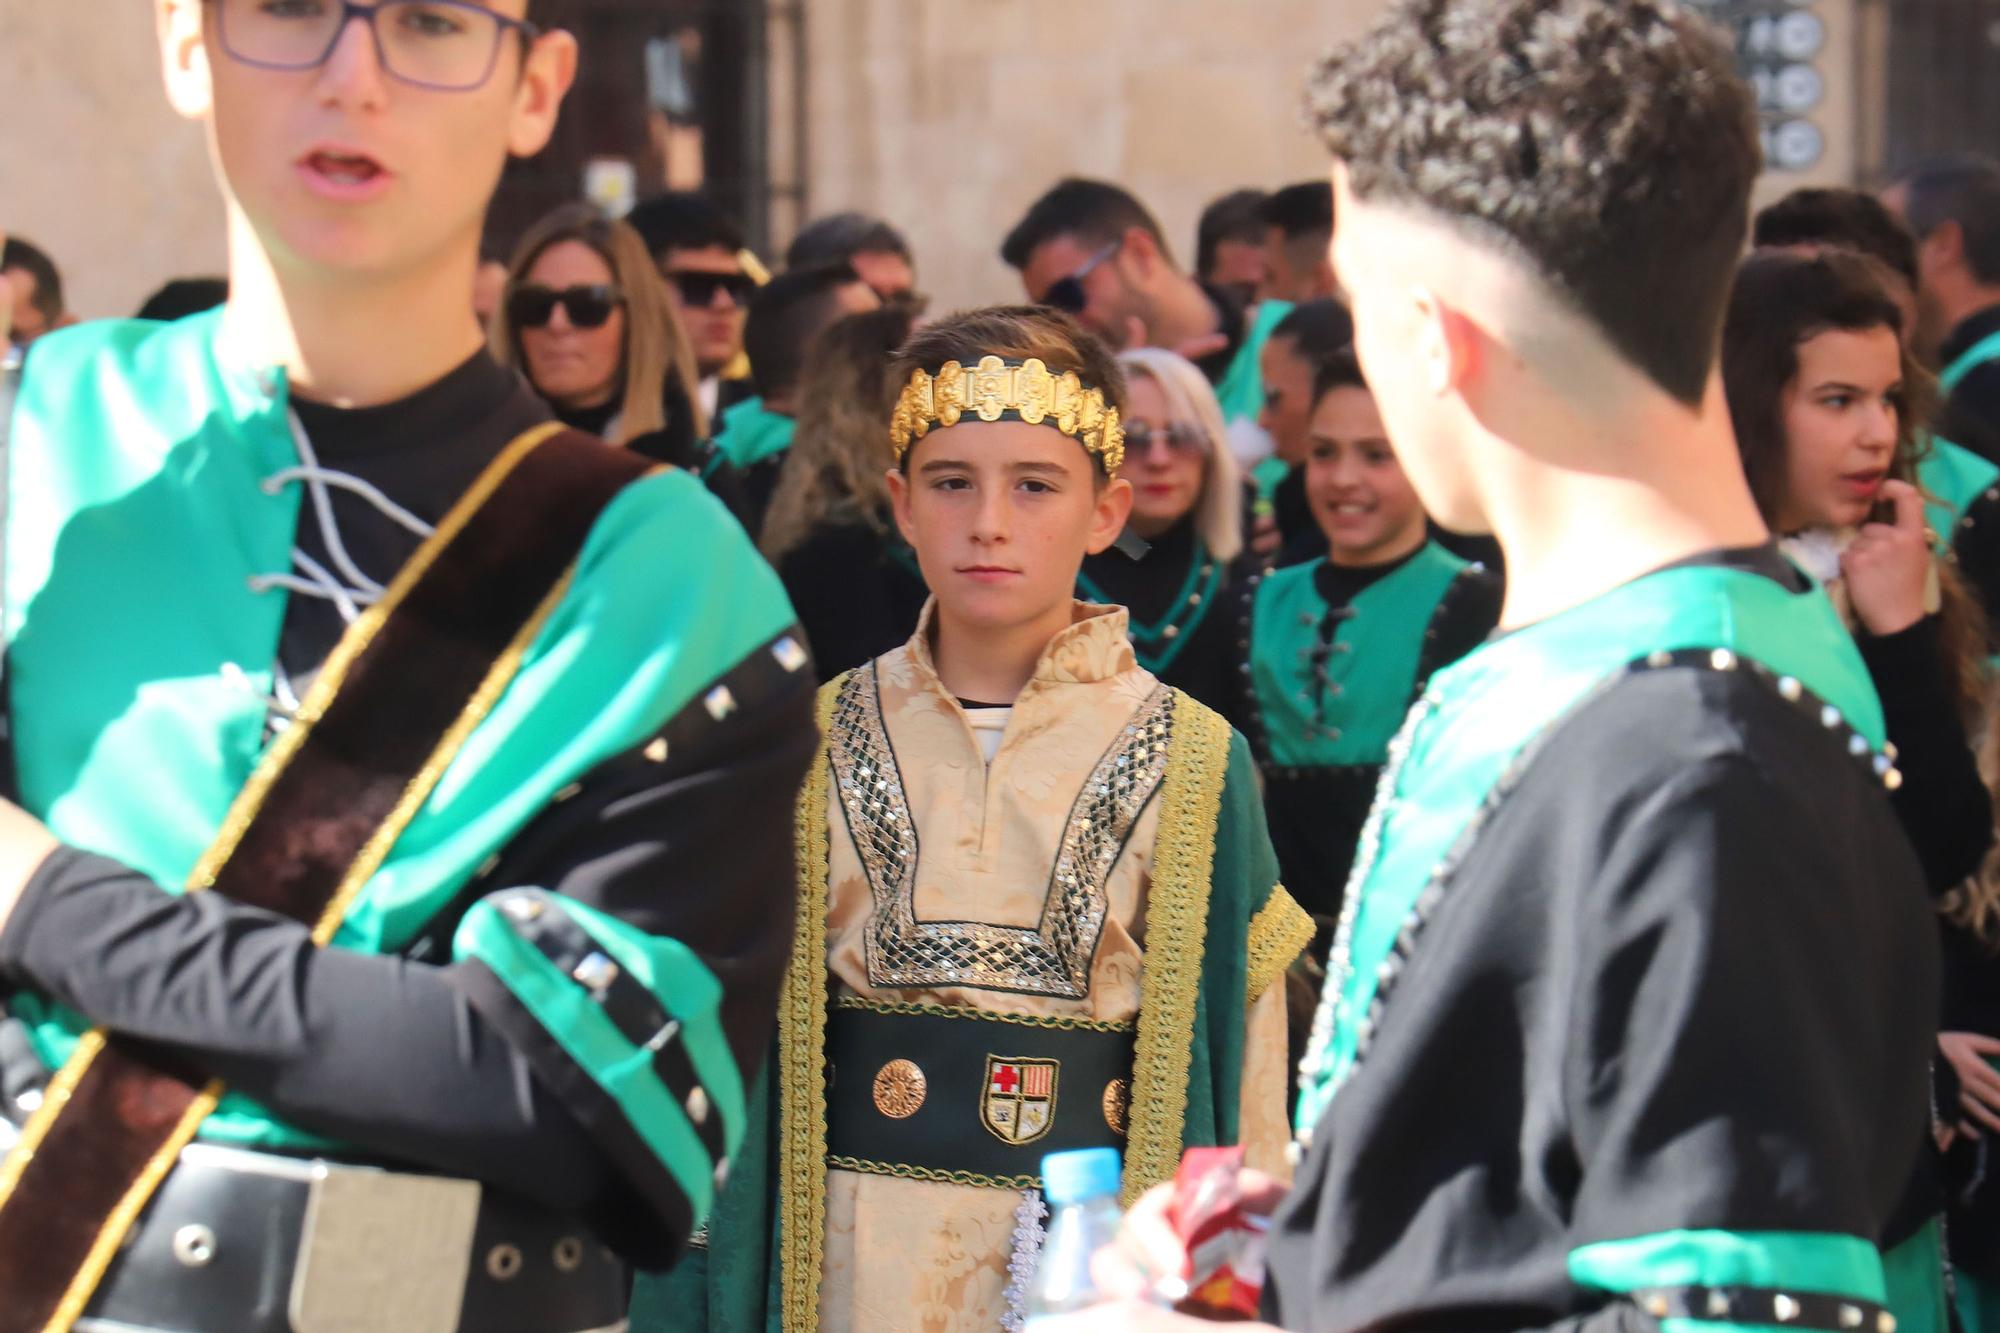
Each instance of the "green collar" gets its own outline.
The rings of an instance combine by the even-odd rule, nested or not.
[[[2000,358],[2000,331],[1996,331],[1976,343],[1957,358],[1940,373],[1939,382],[1942,389],[1948,394],[1954,391],[1967,375],[1980,366]]]
[[[1170,668],[1213,609],[1223,577],[1222,565],[1212,557],[1198,536],[1194,541],[1186,575],[1163,617],[1153,623],[1143,623],[1132,617],[1129,626],[1129,637],[1139,664],[1157,676]],[[1116,603],[1090,575],[1079,570],[1077,582],[1085,600],[1100,604]]]
[[[752,397],[735,404],[723,413],[721,428],[714,440],[717,451],[738,469],[744,469],[782,453],[792,445],[796,429],[795,418],[765,409],[762,398]]]
[[[1621,671],[1692,664],[1769,673],[1786,698],[1824,700],[1828,726],[1849,725],[1866,746],[1879,750],[1886,738],[1881,706],[1851,637],[1821,590],[1795,593],[1760,575],[1724,565],[1680,565],[1648,575],[1559,615],[1505,635],[1436,675],[1390,747],[1387,768],[1363,834],[1302,1072],[1296,1123],[1305,1137],[1355,1067],[1381,1014],[1383,994],[1421,925],[1435,910],[1450,884],[1448,855],[1530,744]]]

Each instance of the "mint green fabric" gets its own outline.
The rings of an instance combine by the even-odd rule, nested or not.
[[[1948,1302],[1944,1284],[1943,1232],[1940,1222],[1933,1218],[1914,1236],[1882,1255],[1885,1289],[1884,1303],[1897,1320],[1897,1333],[1945,1333],[1949,1326]]]
[[[721,426],[714,441],[717,452],[739,470],[782,453],[790,447],[796,431],[795,418],[765,409],[762,398],[752,397],[736,403],[723,413]]]
[[[1845,1296],[1869,1302],[1883,1301],[1883,1264],[1874,1246],[1865,1240],[1838,1233],[1678,1230],[1582,1246],[1569,1254],[1566,1266],[1577,1285],[1617,1294],[1653,1287],[1696,1286],[1742,1286]]]
[[[1917,467],[1917,479],[1923,491],[1927,493],[1927,520],[1936,538],[1939,551],[1949,550],[1960,520],[1969,506],[1982,493],[2000,482],[2000,468],[1980,455],[1942,438],[1934,438],[1930,451]]]
[[[1273,453],[1257,461],[1249,470],[1258,503],[1267,508],[1274,499],[1276,490],[1290,472],[1290,466]]]
[[[1241,420],[1255,421],[1264,406],[1265,392],[1261,370],[1261,352],[1273,329],[1293,308],[1292,303],[1266,299],[1247,315],[1243,340],[1225,373],[1214,388],[1226,422]]]
[[[1371,1008],[1380,968],[1447,851],[1516,756],[1602,680],[1651,652],[1720,648],[1794,678],[1842,712],[1850,724],[1879,749],[1885,738],[1881,706],[1853,641],[1821,589],[1792,593],[1767,578],[1722,566],[1698,565],[1662,570],[1483,646],[1434,677],[1405,728],[1406,758],[1384,775],[1383,803],[1371,818],[1349,892],[1358,895],[1349,966],[1325,1058],[1318,1076],[1300,1087],[1295,1124],[1315,1125],[1354,1064],[1359,1023]],[[1379,836],[1379,854],[1368,858],[1370,832]]]
[[[1428,624],[1438,604],[1467,563],[1431,541],[1401,566],[1361,591],[1351,602],[1353,615],[1336,626],[1334,643],[1348,647],[1326,659],[1329,684],[1340,689],[1339,695],[1317,704],[1315,670],[1308,654],[1316,647],[1328,607],[1315,582],[1325,559],[1273,571],[1258,584],[1253,609],[1251,656],[1252,685],[1273,761],[1280,766],[1344,766],[1381,764],[1414,690]]]
[[[653,1052],[632,1044],[593,997],[556,966],[538,946],[523,938],[509,918],[488,900],[476,904],[458,928],[454,941],[454,961],[475,959],[485,964],[590,1078],[613,1097],[654,1155],[667,1165],[698,1217],[707,1213],[713,1196],[713,1163],[684,1109],[657,1076]],[[645,985],[680,1028],[680,1037],[698,1080],[721,1119],[728,1152],[742,1143],[745,1121],[744,1091],[720,1023],[722,986],[695,954],[678,940],[656,937],[577,902],[557,898],[557,903],[625,974]]]
[[[1983,339],[1963,353],[1941,372],[1939,379],[1940,387],[1948,394],[1955,390],[1970,372],[1982,365],[2000,358],[2000,331]]]
[[[5,602],[16,757],[24,805],[66,842],[119,860],[178,892],[262,754],[264,705],[287,594],[249,590],[250,576],[288,570],[299,488],[266,494],[261,478],[296,462],[282,377],[243,366],[218,352],[218,314],[170,324],[93,323],[41,340],[17,412],[10,462]],[[793,622],[781,586],[728,513],[691,474],[666,468],[630,486],[604,511],[581,553],[568,594],[543,626],[507,690],[472,734],[342,922],[333,946],[388,953],[406,945],[525,824],[598,764],[646,741],[720,673]],[[328,1147],[232,1094],[203,1127],[203,1137],[255,1146]],[[30,993],[9,999],[51,1067],[66,1058],[86,1025],[79,1016]],[[115,619],[120,652],[106,652],[107,607]]]
[[[1569,1276],[1580,1286],[1622,1294],[1649,1288],[1688,1286],[1740,1286],[1849,1297],[1859,1301],[1884,1301],[1883,1262],[1872,1244],[1855,1237],[1833,1233],[1751,1233],[1716,1230],[1681,1230],[1583,1246],[1568,1256]],[[1782,1327],[1729,1320],[1671,1318],[1660,1321],[1664,1333],[1712,1333],[1724,1329],[1760,1330]]]

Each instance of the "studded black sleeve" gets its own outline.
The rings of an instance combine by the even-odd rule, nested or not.
[[[11,984],[31,984],[112,1029],[158,1043],[298,1124],[383,1157],[477,1178],[548,1205],[587,1214],[606,1239],[644,1262],[672,1243],[589,1126],[588,1109],[560,1097],[524,1048],[470,997],[435,936],[400,958],[315,948],[296,922],[210,894],[176,897],[115,861],[62,848],[37,871],[0,938],[0,971]],[[534,885],[690,943],[726,987],[724,1026],[747,1083],[767,1037],[791,927],[782,913],[740,911],[742,903],[770,901],[769,884],[791,882],[789,838],[740,838],[739,830],[789,827],[789,811],[812,746],[810,672],[802,671],[721,728],[707,728],[660,763],[642,749],[602,764],[569,798],[526,827],[464,900],[512,885]]]

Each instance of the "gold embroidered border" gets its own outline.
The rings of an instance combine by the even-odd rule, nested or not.
[[[825,1231],[827,1151],[827,1119],[825,1089],[825,1033],[828,981],[826,918],[828,906],[828,824],[831,813],[828,735],[836,702],[851,673],[845,673],[820,689],[815,710],[822,739],[797,804],[796,837],[800,894],[791,963],[786,972],[780,998],[778,1044],[780,1108],[778,1134],[780,1281],[780,1328],[805,1333],[816,1328]]]
[[[1315,929],[1313,918],[1300,907],[1281,884],[1273,887],[1264,905],[1250,922],[1246,945],[1247,963],[1246,1002],[1254,1002],[1272,982],[1282,975],[1311,943]]]
[[[1041,1184],[1039,1176],[1030,1174],[1003,1176],[993,1176],[967,1171],[950,1171],[892,1163],[885,1163],[830,1154],[826,1160],[829,1166],[859,1173],[939,1183],[977,1186],[1013,1190],[1037,1189]]]
[[[834,1000],[834,1008],[892,1015],[929,1016],[960,1020],[1001,1023],[1047,1029],[1089,1031],[1119,1034],[1133,1031],[1133,1023],[1094,1020],[1059,1016],[1005,1013],[969,1007],[954,1007],[929,1004],[880,1001],[844,994]]]
[[[521,434],[493,460],[403,567],[379,601],[349,626],[321,669],[291,725],[273,743],[231,805],[216,836],[190,873],[185,892],[207,890],[236,848],[276,782],[343,685],[349,669],[410,590],[525,455],[564,427],[552,422]],[[374,872],[457,750],[511,678],[527,645],[569,585],[567,573],[516,640],[495,664],[466,711],[479,713],[468,722],[464,714],[450,729],[377,834],[366,844],[312,934],[316,944],[325,945],[355,894]],[[196,1096],[167,1140],[148,1162],[107,1219],[46,1328],[46,1333],[66,1333],[80,1316],[141,1211],[220,1099],[223,1084],[213,1080]],[[99,1028],[81,1038],[0,1168],[0,1208],[9,1201],[28,1163],[107,1039]],[[373,856],[365,874],[354,873]]]
[[[1134,1109],[1125,1159],[1123,1201],[1128,1207],[1145,1189],[1173,1178],[1181,1155],[1198,990],[1202,970],[1217,824],[1230,746],[1230,727],[1220,716],[1176,689],[1173,733],[1160,794],[1161,810],[1147,912],[1141,1002],[1130,1103]]]

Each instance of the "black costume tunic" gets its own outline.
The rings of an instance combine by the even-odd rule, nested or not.
[[[1830,608],[1769,547],[1650,576],[1586,606],[1500,638],[1434,679],[1384,778],[1385,814],[1362,894],[1391,888],[1373,950],[1336,958],[1331,981],[1335,1038],[1314,1032],[1334,1089],[1312,1128],[1294,1191],[1273,1221],[1265,1315],[1291,1329],[1470,1329],[1778,1326],[1887,1333],[1877,1241],[1908,1179],[1927,1120],[1926,1059],[1935,1020],[1936,938],[1919,871],[1881,789],[1888,768],[1862,669]]]
[[[1127,607],[1130,614],[1130,636],[1139,665],[1235,722],[1240,700],[1235,683],[1233,626],[1226,599],[1232,586],[1261,567],[1248,553],[1229,563],[1213,557],[1197,533],[1191,514],[1154,539],[1143,556],[1135,560],[1116,546],[1085,559],[1078,580],[1078,596],[1086,601]]]
[[[206,893],[175,897],[114,860],[64,847],[35,872],[0,937],[0,979],[45,990],[106,1027],[150,1039],[293,1121],[387,1160],[473,1177],[553,1208],[585,1213],[608,1243],[656,1264],[679,1245],[571,1109],[452,980],[451,941],[460,913],[445,912],[398,957],[311,947],[304,925]],[[531,820],[459,898],[460,911],[505,885],[534,885],[724,956],[718,966],[742,988],[730,991],[728,1032],[746,1084],[760,1063],[790,927],[780,914],[746,935],[737,911],[791,876],[789,840],[739,839],[737,829],[789,826],[791,803],[811,748],[809,672],[800,672],[788,697],[757,706],[739,747],[726,757],[693,745],[661,764],[634,753],[601,764],[565,800]],[[366,482],[424,523],[436,523],[507,442],[548,415],[524,381],[481,352],[435,384],[393,405],[342,410],[294,398],[291,406],[321,465]],[[340,543],[356,566],[384,581],[417,549],[420,538],[347,488],[329,490]],[[287,602],[279,650],[281,674],[300,696],[346,628],[331,601],[295,594]],[[325,567],[336,563],[309,503],[301,508],[298,549]],[[30,1059],[6,1071],[11,1095],[43,1076]],[[662,893],[672,885],[700,885],[699,893]]]

